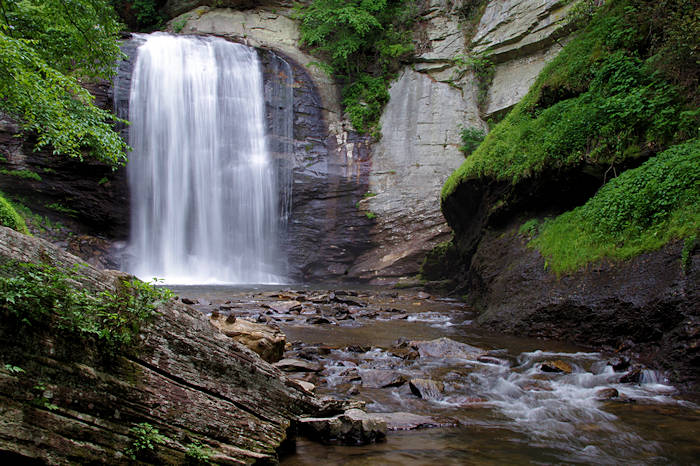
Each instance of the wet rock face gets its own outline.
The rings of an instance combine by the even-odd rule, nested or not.
[[[301,431],[310,437],[327,444],[359,445],[363,445],[383,440],[386,436],[387,422],[380,416],[369,414],[359,409],[350,409],[340,415],[330,418],[301,418],[299,422]]]
[[[125,462],[124,452],[135,439],[130,430],[137,423],[148,422],[168,438],[157,448],[155,462],[163,464],[182,464],[188,444],[196,440],[214,451],[213,459],[220,463],[273,463],[278,460],[276,450],[298,415],[318,415],[328,410],[299,386],[254,353],[220,332],[199,312],[180,302],[172,301],[160,309],[157,318],[141,332],[135,351],[106,359],[93,341],[65,334],[51,325],[26,327],[5,317],[0,328],[0,358],[24,370],[20,375],[0,370],[0,398],[3,409],[0,415],[0,449],[26,458],[54,464]],[[68,268],[81,261],[46,242],[0,227],[0,258],[39,261]],[[101,271],[88,266],[80,270],[85,276],[84,286],[114,292],[120,273]],[[36,384],[42,384],[46,389],[37,393]]]
[[[114,171],[107,164],[88,159],[81,161],[53,154],[49,147],[35,152],[35,138],[28,136],[15,137],[21,132],[19,126],[12,120],[0,117],[0,186],[0,190],[29,207],[34,213],[64,224],[76,232],[98,236],[113,240],[122,240],[127,237],[129,218],[125,171],[121,169]],[[91,91],[97,96],[96,100],[109,105],[107,85],[94,87]],[[23,176],[31,172],[31,178]]]

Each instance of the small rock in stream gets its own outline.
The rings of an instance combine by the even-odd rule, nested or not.
[[[358,409],[349,409],[342,414],[328,418],[299,418],[299,425],[303,433],[312,439],[328,444],[355,445],[364,445],[383,440],[386,436],[387,428],[387,423],[380,417]]]
[[[360,372],[363,387],[372,388],[383,388],[401,386],[406,382],[406,378],[401,374],[397,372],[388,370],[367,369]]]
[[[243,319],[236,319],[235,315],[227,316],[213,312],[210,318],[211,323],[225,334],[240,343],[246,346],[261,356],[265,361],[273,363],[280,360],[284,351],[286,340],[286,336],[278,329],[271,326],[253,322]]]
[[[436,358],[474,359],[483,354],[485,350],[462,343],[450,339],[446,337],[428,341],[411,341],[410,346],[418,350],[421,358],[429,357]]]
[[[319,372],[322,370],[322,366],[317,363],[296,359],[286,358],[274,363],[274,367],[275,366],[281,370],[287,372]]]
[[[435,400],[440,399],[444,391],[444,384],[439,381],[435,381],[428,379],[413,379],[408,383],[412,393],[417,396],[424,399]]]
[[[623,357],[617,357],[608,361],[608,365],[612,367],[614,371],[618,372],[623,371],[629,368],[630,364],[630,360],[626,357],[622,356]]]
[[[263,304],[263,306],[271,309],[278,313],[283,314],[289,313],[293,311],[301,311],[302,307],[301,303],[297,301],[282,301],[280,302],[272,302]]]
[[[459,424],[456,420],[446,418],[442,419],[405,412],[396,412],[392,413],[376,413],[375,415],[381,418],[386,422],[388,430],[397,431],[421,429],[425,428],[446,427],[452,427]]]
[[[540,370],[544,372],[555,373],[563,373],[568,374],[572,373],[572,369],[571,365],[563,361],[559,360],[554,360],[552,361],[545,361],[540,364]]]
[[[425,292],[421,291],[416,296],[417,299],[430,299],[431,297],[431,295]]]
[[[641,379],[642,373],[642,367],[635,367],[621,377],[619,381],[621,383],[639,383]]]
[[[617,389],[613,388],[605,388],[598,390],[596,393],[596,399],[601,401],[613,399],[619,397],[619,393]]]

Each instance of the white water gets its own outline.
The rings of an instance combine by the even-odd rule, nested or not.
[[[189,37],[154,34],[148,36],[139,48],[133,72],[129,105],[129,143],[133,149],[128,166],[132,210],[129,271],[144,279],[161,278],[166,283],[190,284],[201,283],[280,283],[284,281],[283,263],[278,247],[280,218],[277,165],[269,154],[265,132],[265,107],[261,66],[255,49],[212,37]]]

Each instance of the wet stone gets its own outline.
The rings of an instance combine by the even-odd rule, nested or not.
[[[322,366],[317,363],[296,359],[286,358],[274,363],[274,366],[286,372],[319,372],[322,370]]]
[[[639,383],[642,375],[642,371],[641,367],[635,367],[625,374],[619,379],[620,383]]]
[[[596,399],[601,400],[608,400],[612,399],[617,398],[619,397],[619,393],[617,389],[613,388],[605,388],[598,390],[596,393]]]
[[[429,341],[413,341],[409,344],[418,351],[421,358],[429,357],[436,358],[474,359],[484,353],[484,350],[467,344],[461,343],[445,337]]]
[[[490,356],[481,356],[477,357],[477,362],[481,362],[487,364],[500,365],[507,366],[508,362],[504,360]]]
[[[458,424],[455,420],[444,418],[443,419],[437,418],[405,412],[395,412],[393,413],[377,413],[376,416],[381,418],[386,422],[388,430],[397,431],[421,429],[425,428],[446,427],[456,426]]]
[[[300,311],[302,308],[301,303],[297,301],[283,301],[279,302],[273,302],[262,305],[271,309],[278,313],[283,314],[289,313],[293,311]]]
[[[397,387],[406,383],[406,378],[398,372],[388,370],[374,369],[367,369],[360,372],[360,376],[362,379],[362,386],[368,388],[378,388]]]
[[[435,381],[428,379],[412,379],[409,383],[409,387],[414,395],[424,399],[435,400],[440,399],[444,391],[444,384],[439,381]]]
[[[623,371],[629,368],[630,362],[628,358],[624,357],[619,357],[611,359],[607,364],[612,367],[614,371],[618,372]]]
[[[540,364],[540,370],[544,372],[555,373],[562,373],[569,374],[573,371],[571,365],[563,361],[559,360],[555,360],[551,361],[547,361]]]
[[[349,409],[342,414],[328,418],[299,418],[299,425],[303,433],[312,439],[327,444],[356,445],[364,445],[383,440],[386,436],[387,428],[386,422],[379,416],[367,413],[359,409]]]

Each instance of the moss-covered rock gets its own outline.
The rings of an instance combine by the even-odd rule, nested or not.
[[[0,193],[0,225],[8,227],[21,233],[28,234],[28,230],[24,220],[17,212],[9,201],[7,200]]]

